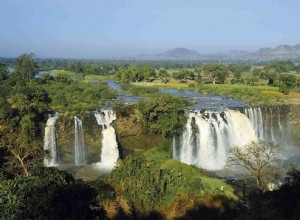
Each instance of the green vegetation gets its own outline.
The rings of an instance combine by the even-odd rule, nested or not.
[[[0,219],[140,219],[171,219],[175,218],[192,219],[272,219],[280,217],[284,219],[298,219],[300,205],[299,198],[300,172],[296,167],[292,167],[285,182],[278,190],[256,194],[256,190],[239,186],[237,182],[231,185],[217,178],[216,174],[171,159],[171,149],[172,137],[181,134],[185,120],[183,109],[190,104],[186,99],[160,94],[157,87],[141,87],[148,85],[193,89],[205,93],[224,94],[258,105],[292,103],[299,104],[300,96],[296,87],[300,85],[295,72],[299,71],[299,66],[289,62],[276,62],[253,69],[247,64],[203,64],[195,62],[152,62],[52,60],[34,60],[32,54],[25,54],[8,64],[15,64],[15,73],[9,74],[7,70],[7,64],[0,61]],[[65,148],[75,145],[67,137],[74,129],[74,114],[79,115],[88,126],[84,126],[85,139],[88,146],[90,161],[99,161],[99,151],[91,151],[99,148],[100,132],[91,110],[98,109],[104,102],[115,99],[115,92],[105,84],[94,79],[116,78],[125,83],[122,87],[123,91],[134,96],[146,96],[144,100],[127,106],[121,101],[114,101],[114,109],[117,115],[115,125],[119,146],[127,150],[113,171],[105,177],[91,182],[74,179],[71,175],[53,168],[41,168],[45,152],[43,152],[43,131],[47,113],[57,111],[61,113],[56,125],[59,133],[58,143]],[[51,69],[54,76],[46,74],[39,78],[35,78],[38,69]],[[69,162],[70,149],[66,149],[65,161]],[[217,78],[221,84],[212,84]],[[240,204],[241,199],[246,205]]]
[[[210,74],[213,78],[213,84],[215,84],[216,78],[218,79],[221,84],[223,84],[224,83],[226,78],[229,74],[229,72],[228,68],[225,64],[213,63],[208,63],[203,66],[203,69],[204,73]]]
[[[121,88],[127,95],[132,96],[150,96],[157,95],[159,93],[159,89],[154,87],[141,86],[137,86],[129,84],[123,84],[122,83]]]
[[[0,219],[95,219],[104,219],[104,211],[99,207],[97,207],[96,198],[97,194],[95,190],[89,186],[85,184],[80,180],[75,180],[71,175],[53,168],[35,168],[31,170],[31,177],[0,178],[0,189],[1,193],[0,204]]]
[[[188,209],[201,204],[205,207],[205,202],[214,198],[220,203],[218,207],[214,207],[216,212],[227,212],[231,210],[224,210],[229,203],[232,203],[231,208],[236,208],[237,197],[235,196],[231,187],[222,181],[206,177],[199,169],[170,159],[169,154],[154,148],[140,155],[134,156],[129,156],[114,170],[106,177],[105,182],[112,186],[116,193],[116,197],[120,197],[125,201],[129,214],[146,215],[150,215],[152,211],[159,213],[168,218],[173,218],[176,216],[184,215]],[[184,208],[179,206],[183,203],[187,205]],[[209,204],[212,208],[215,204]],[[220,188],[225,189],[220,191]]]
[[[151,131],[155,133],[159,133],[165,136],[170,136],[174,134],[179,135],[182,130],[184,124],[185,118],[183,109],[190,104],[186,99],[165,94],[160,95],[155,97],[151,97],[143,100],[138,103],[138,107],[142,114],[147,124]]]
[[[54,109],[59,112],[72,111],[85,111],[89,110],[98,109],[104,101],[109,101],[115,98],[115,91],[105,84],[101,82],[92,83],[81,81],[74,81],[67,78],[61,78],[58,76],[53,80],[49,80],[44,84],[40,84],[48,93],[52,101],[51,104],[52,109]]]
[[[33,60],[33,54],[22,54],[16,61],[15,66],[15,70],[13,74],[17,77],[18,77],[25,81],[29,81],[34,78],[34,77],[38,71],[38,67],[37,63]]]

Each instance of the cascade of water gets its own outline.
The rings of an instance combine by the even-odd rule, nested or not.
[[[223,112],[218,112],[208,111],[202,112],[198,111],[190,112],[187,120],[186,127],[181,138],[181,145],[176,154],[173,153],[176,159],[186,163],[191,164],[210,170],[215,170],[222,169],[225,165],[227,157],[227,150],[233,146],[242,146],[248,144],[252,141],[256,141],[257,140],[253,126],[246,116],[238,111],[230,110],[226,110]]]
[[[247,115],[255,129],[257,135],[261,140],[269,142],[273,142],[280,145],[284,147],[292,145],[299,145],[295,139],[292,134],[289,120],[288,115],[289,110],[290,112],[290,106],[277,106],[275,107],[253,107],[245,109],[245,114]],[[257,118],[253,117],[253,114],[257,114],[259,116]]]
[[[112,110],[102,110],[94,113],[98,124],[101,126],[102,130],[102,141],[101,160],[99,164],[105,167],[110,169],[114,168],[119,157],[119,153],[118,146],[116,139],[116,135],[115,130],[112,126],[112,122],[116,119],[116,116]]]
[[[82,122],[79,118],[75,116],[74,118],[75,122],[75,164],[78,165],[83,165],[86,163],[85,156],[85,145],[83,133]]]
[[[172,143],[173,153],[172,151],[173,155],[173,158],[177,158],[177,150],[176,139],[174,135],[173,137]]]
[[[50,116],[47,121],[46,123],[44,141],[44,150],[49,152],[49,155],[44,158],[44,165],[47,167],[53,166],[57,165],[58,161],[58,155],[56,137],[56,131],[55,124],[58,117],[56,116],[52,117]]]
[[[255,107],[251,108],[246,108],[244,111],[246,116],[248,117],[252,124],[255,130],[257,136],[260,140],[264,140],[265,138],[264,139],[263,123],[263,119],[261,109],[258,107]]]

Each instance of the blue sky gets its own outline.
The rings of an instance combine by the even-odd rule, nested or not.
[[[226,51],[233,49],[255,50],[261,47],[272,47],[282,44],[300,44],[300,38],[300,0],[295,0],[0,0],[0,56],[5,57],[17,56],[26,52],[33,52],[39,57],[90,58],[101,58],[118,57],[143,53],[159,53],[177,47],[183,47],[207,54]]]

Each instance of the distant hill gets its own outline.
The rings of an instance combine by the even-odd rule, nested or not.
[[[287,55],[300,54],[300,45],[291,46],[287,45],[279,45],[278,47],[274,48],[262,48],[257,51],[257,54],[261,54],[266,55],[264,54],[275,55]]]
[[[280,45],[274,48],[262,48],[257,51],[256,52],[249,55],[250,58],[266,60],[277,59],[290,59],[299,58],[300,56],[300,44],[292,46],[288,45]]]
[[[264,61],[277,59],[276,60],[296,59],[300,60],[300,44],[292,46],[288,45],[280,45],[274,48],[261,48],[257,51],[253,52],[242,50],[232,50],[222,53],[211,54],[211,55],[202,54],[196,51],[184,48],[175,48],[159,54],[142,54],[137,56],[131,57],[126,58],[128,59],[145,60],[188,60],[211,61],[218,61],[243,60]]]

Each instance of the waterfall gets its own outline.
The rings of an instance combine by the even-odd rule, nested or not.
[[[109,169],[115,168],[114,167],[119,157],[119,153],[118,146],[116,139],[116,135],[115,130],[112,125],[113,122],[116,118],[116,116],[112,110],[101,110],[94,113],[95,116],[98,124],[101,126],[102,132],[102,143],[101,158],[100,163],[97,163],[100,165]]]
[[[257,139],[254,129],[249,119],[245,115],[238,111],[234,110],[226,110],[222,112],[206,111],[194,111],[189,113],[185,129],[180,139],[179,147],[173,140],[173,156],[184,163],[191,164],[210,170],[216,170],[221,169],[225,166],[227,157],[227,152],[230,147],[247,145],[252,141],[256,141]]]
[[[246,108],[244,111],[246,115],[250,120],[255,129],[257,136],[262,140],[268,142],[272,142],[278,144],[282,147],[295,146],[299,146],[299,142],[293,133],[293,129],[292,127],[293,121],[289,118],[289,114],[291,110],[289,106],[271,106],[267,107],[254,107]],[[254,116],[257,115],[257,117]]]
[[[260,140],[264,140],[263,122],[262,112],[260,108],[258,107],[254,107],[252,108],[246,108],[245,110],[245,114],[250,120],[255,130],[257,136]]]
[[[86,163],[85,156],[85,146],[83,133],[82,122],[79,118],[75,116],[74,118],[75,122],[75,164],[78,165],[83,165]]]
[[[44,159],[44,164],[46,167],[53,166],[57,165],[58,161],[58,154],[56,136],[56,131],[55,124],[58,117],[56,116],[52,117],[50,116],[47,121],[46,123],[44,141],[44,150],[49,152],[49,156],[48,154]]]

